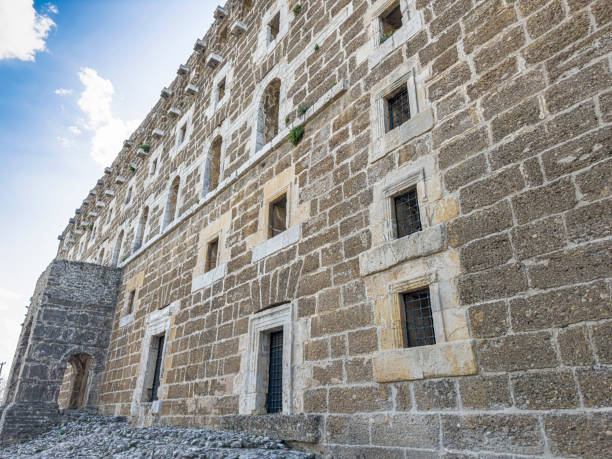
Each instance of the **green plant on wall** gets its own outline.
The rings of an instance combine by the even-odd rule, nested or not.
[[[130,165],[130,170],[133,175],[136,173],[136,168],[134,166]]]
[[[297,146],[301,140],[303,136],[304,132],[304,127],[302,125],[294,127],[290,130],[289,135],[289,141],[295,146]]]
[[[146,144],[143,144],[142,146],[141,144],[139,148],[145,151],[145,152],[149,152],[150,148],[150,145]]]
[[[290,119],[289,116],[286,116],[285,119],[285,125],[288,125],[290,123]]]
[[[292,10],[293,12],[296,16],[300,14],[302,10],[302,5],[299,3],[295,5]]]
[[[93,223],[90,223],[88,226],[88,230],[91,231],[93,230],[93,225],[94,227]]]
[[[390,31],[390,32],[381,35],[380,41],[381,45],[383,43],[393,35],[394,31]]]
[[[315,52],[319,51],[320,48],[318,44],[315,44],[314,49]]]
[[[298,112],[299,116],[303,116],[307,111],[310,107],[309,105],[303,104],[298,107]]]

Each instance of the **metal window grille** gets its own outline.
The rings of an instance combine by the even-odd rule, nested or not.
[[[391,97],[387,99],[389,123],[389,130],[392,130],[402,124],[410,118],[410,109],[408,91],[405,86],[403,89]]]
[[[163,335],[158,338],[157,349],[157,354],[156,358],[154,371],[153,380],[151,391],[150,402],[158,400],[157,392],[160,384],[160,377],[162,360],[163,354],[164,340],[165,336]]]
[[[283,332],[281,331],[270,333],[269,373],[268,391],[266,404],[268,413],[277,413],[282,411],[282,366],[283,346]]]
[[[402,294],[405,309],[405,313],[407,340],[407,347],[414,347],[435,344],[435,334],[430,300],[429,288]]]
[[[394,198],[395,215],[397,232],[397,237],[400,238],[415,232],[421,231],[420,212],[419,213],[418,198],[416,188],[412,188],[412,189]]]

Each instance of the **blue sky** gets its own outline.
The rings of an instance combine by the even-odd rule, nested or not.
[[[119,150],[123,140],[146,115],[158,99],[161,88],[171,82],[179,65],[191,54],[193,43],[210,27],[217,2],[210,0],[86,0],[42,2],[28,0],[0,0],[0,353],[0,362],[7,362],[2,376],[7,376],[25,312],[37,278],[54,256],[57,248],[56,238],[102,172]]]

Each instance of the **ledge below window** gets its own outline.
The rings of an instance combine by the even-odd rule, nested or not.
[[[218,280],[224,277],[226,273],[226,262],[216,268],[209,271],[197,277],[192,280],[192,284],[191,291],[192,293],[200,289],[208,287]]]
[[[402,238],[392,240],[361,254],[359,259],[360,273],[363,276],[367,276],[394,266],[404,261],[437,253],[447,248],[446,231],[446,226],[441,224],[409,235]]]
[[[301,234],[301,225],[295,225],[278,235],[259,244],[252,249],[252,258],[253,262],[258,261],[299,241]]]
[[[412,139],[422,135],[433,128],[434,122],[433,111],[430,107],[413,116],[406,122],[394,129],[385,133],[374,141],[370,153],[370,162],[373,162],[385,156],[391,151],[397,148]]]
[[[477,373],[477,368],[472,340],[445,342],[433,345],[390,350],[377,352],[373,359],[373,368],[375,380],[379,383],[454,376],[473,375]]]
[[[134,313],[133,313],[122,316],[121,319],[120,317],[119,326],[120,328],[125,326],[129,324],[133,321],[134,317]]]

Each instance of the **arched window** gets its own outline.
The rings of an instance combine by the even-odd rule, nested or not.
[[[275,78],[266,88],[263,94],[258,115],[257,141],[256,146],[256,150],[260,149],[278,135],[279,129],[279,120],[280,98],[281,81]]]
[[[147,221],[148,220],[149,208],[145,207],[142,213],[140,220],[138,229],[135,238],[134,242],[133,251],[138,250],[142,245],[144,238],[144,233],[146,229]]]
[[[222,136],[217,136],[212,144],[206,161],[204,173],[204,184],[203,188],[205,193],[213,190],[218,187],[220,176],[220,170],[222,146]]]
[[[179,195],[180,181],[180,177],[176,176],[170,188],[164,221],[163,228],[167,227],[176,217],[177,205]]]
[[[111,263],[112,267],[117,266],[121,251],[121,247],[123,242],[124,233],[123,229],[119,235],[116,242],[113,253],[113,255]]]

